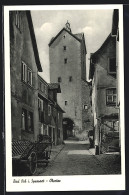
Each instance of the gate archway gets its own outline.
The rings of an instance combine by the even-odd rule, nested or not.
[[[73,127],[74,129],[74,123],[72,119],[68,118],[64,118],[63,121],[63,139],[65,140],[69,137],[73,137],[74,136],[74,132]]]

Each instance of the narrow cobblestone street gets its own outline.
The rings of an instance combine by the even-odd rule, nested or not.
[[[52,176],[57,175],[55,176],[62,175],[97,175],[106,174],[105,170],[101,167],[101,165],[94,155],[91,154],[89,150],[89,144],[87,143],[77,141],[73,141],[67,140],[69,141],[66,141],[64,146],[63,148],[53,161],[51,161],[47,167],[43,167],[39,166],[37,170],[36,175]]]

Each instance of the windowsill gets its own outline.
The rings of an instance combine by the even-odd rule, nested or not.
[[[22,79],[22,83],[23,83],[30,88],[33,89],[33,86],[32,86],[28,83],[23,80]]]
[[[34,131],[30,131],[24,130],[22,129],[21,131],[26,133],[33,134],[34,134]]]
[[[116,107],[116,104],[108,104],[105,106],[110,107]]]

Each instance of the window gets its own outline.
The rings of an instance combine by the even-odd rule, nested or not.
[[[63,50],[66,51],[66,46],[63,46]]]
[[[67,58],[64,59],[64,64],[67,64]]]
[[[15,23],[16,27],[20,30],[21,24],[21,18],[20,13],[21,12],[17,11],[15,13]]]
[[[39,117],[39,121],[42,122],[43,120],[43,100],[39,98],[38,99],[38,109]]]
[[[51,107],[52,106],[48,105],[48,114],[50,117],[51,113]]]
[[[31,131],[29,132],[33,131],[33,113],[29,111],[27,111],[27,110],[23,108],[22,111],[22,130]]]
[[[32,70],[28,68],[28,84],[32,86]]]
[[[22,130],[27,130],[27,111],[24,109],[22,109]]]
[[[88,105],[84,105],[83,108],[85,110],[89,109],[88,108]]]
[[[27,82],[27,66],[23,61],[22,63],[22,80],[26,82]]]
[[[72,80],[72,76],[69,77],[69,82],[73,81]]]
[[[47,86],[45,86],[45,95],[47,95]]]
[[[110,106],[115,106],[116,104],[116,88],[110,88],[106,90],[106,104]]]
[[[22,64],[22,81],[26,82],[27,83],[32,86],[32,71],[23,61]]]
[[[66,102],[65,100],[65,107],[68,103],[67,100]]]
[[[60,113],[58,111],[58,121],[60,118]]]
[[[65,40],[66,36],[66,35],[64,35],[63,37]]]
[[[33,131],[33,114],[34,113],[30,112],[28,114],[28,131]]]
[[[62,81],[61,77],[58,77],[58,82],[61,82]]]
[[[116,72],[116,58],[109,58],[109,63],[108,72],[111,74],[115,74]]]

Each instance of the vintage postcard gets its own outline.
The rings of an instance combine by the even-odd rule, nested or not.
[[[125,190],[125,152],[124,103],[124,75],[123,52],[123,5],[56,5],[48,6],[4,6],[4,36],[5,70],[5,114],[6,156],[6,191],[47,191],[108,190]]]

